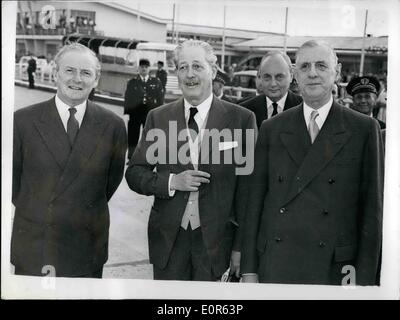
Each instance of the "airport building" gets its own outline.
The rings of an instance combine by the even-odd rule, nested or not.
[[[107,2],[53,1],[18,1],[17,23],[16,30],[16,54],[18,58],[29,53],[38,56],[42,56],[50,60],[62,44],[63,37],[67,35],[74,35],[79,38],[86,37],[110,37],[131,40],[142,41],[165,42],[167,31],[167,21],[144,13],[120,4]]]

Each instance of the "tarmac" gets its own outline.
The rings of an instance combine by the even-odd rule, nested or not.
[[[148,254],[147,231],[147,225],[151,206],[154,200],[153,197],[140,195],[130,190],[126,182],[124,177],[122,181],[109,203],[110,216],[109,257],[107,262],[104,267],[103,278],[144,279],[153,279],[152,266],[149,262]],[[26,81],[16,80],[15,83],[14,100],[15,110],[49,99],[54,96],[55,88],[44,84],[36,83],[36,89],[28,89]],[[95,97],[96,103],[114,112],[124,119],[126,126],[128,120],[127,116],[123,115],[123,109],[120,103],[115,103],[113,96],[108,99],[105,95],[104,97]]]

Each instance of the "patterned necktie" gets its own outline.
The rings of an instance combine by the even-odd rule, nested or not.
[[[277,115],[278,113],[278,104],[275,102],[272,103],[273,108],[273,112],[271,117]]]
[[[75,113],[77,112],[76,108],[69,108],[70,116],[67,123],[67,135],[68,135],[71,146],[72,147],[74,143],[76,136],[79,130],[79,124],[76,118],[75,117]]]
[[[318,115],[319,115],[318,111],[313,110],[311,114],[310,119],[308,130],[310,135],[311,141],[311,143],[313,143],[319,132],[319,128],[315,120]]]
[[[190,114],[188,122],[188,128],[192,130],[190,130],[190,134],[193,142],[195,140],[199,131],[198,125],[197,124],[194,118],[195,115],[197,114],[198,110],[196,107],[192,107],[189,109],[190,113]]]

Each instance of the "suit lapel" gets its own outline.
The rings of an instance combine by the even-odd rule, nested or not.
[[[267,119],[268,119],[268,111],[267,107],[266,96],[263,94],[262,94],[257,97],[258,101],[256,103],[257,107],[258,106],[255,111],[256,115],[256,119],[261,119],[261,121],[257,124],[259,128],[260,127],[263,121]]]
[[[219,141],[220,143],[219,135],[223,129],[227,128],[231,120],[225,107],[222,101],[213,96],[212,103],[209,112],[207,122],[205,128],[210,135],[204,134],[201,145],[199,158],[201,159],[199,166],[199,170],[202,163],[211,163],[212,159],[212,151],[219,152]],[[218,135],[218,139],[212,138],[212,132],[215,131]]]
[[[53,199],[63,192],[74,180],[78,175],[81,170],[86,164],[102,139],[102,134],[107,124],[106,122],[102,122],[99,116],[97,108],[92,102],[88,101],[87,108],[73,148],[69,157],[62,175],[55,189],[54,195]]]
[[[55,98],[54,97],[46,103],[44,107],[40,118],[34,122],[34,123],[42,138],[44,142],[47,146],[50,152],[61,169],[64,169],[70,153],[70,146],[69,141],[60,117],[57,110],[55,102]]]
[[[184,103],[184,99],[180,97],[175,103],[175,104],[170,107],[169,121],[177,121],[177,132],[178,136],[183,133],[185,134],[185,139],[178,139],[175,137],[168,138],[168,145],[169,151],[167,154],[173,150],[178,150],[178,165],[182,167],[185,170],[194,170],[193,163],[192,165],[191,160],[188,164],[184,164],[179,161],[179,156],[181,148],[185,148],[189,146],[188,143],[189,136],[187,134],[187,126],[185,116]],[[170,126],[170,122],[166,125]],[[176,149],[175,147],[174,143],[176,145]],[[190,152],[188,155],[190,156]],[[188,144],[185,146],[183,145]],[[168,161],[171,162],[171,160]]]
[[[296,175],[299,179],[293,179],[285,204],[290,201],[308,185],[335,156],[343,147],[351,136],[350,132],[346,131],[343,120],[343,112],[340,106],[334,102],[326,120],[316,139],[309,149],[309,150],[300,166]]]
[[[285,102],[283,110],[287,110],[288,109],[291,104],[292,106],[292,95],[290,91],[288,91],[288,94],[286,99]]]
[[[291,118],[287,125],[287,129],[280,134],[280,138],[282,142],[286,148],[290,156],[299,167],[301,165],[311,145],[310,137],[309,136],[304,119],[303,112],[303,106],[301,106],[293,113]]]

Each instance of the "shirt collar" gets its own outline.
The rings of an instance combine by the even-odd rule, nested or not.
[[[213,97],[213,96],[212,92],[209,97],[203,101],[203,102],[196,106],[191,105],[186,99],[184,99],[184,103],[186,119],[187,117],[188,119],[190,111],[188,110],[192,107],[196,107],[198,109],[198,113],[197,113],[201,118],[204,121],[206,118],[209,111],[210,110]]]
[[[278,108],[283,109],[285,104],[286,98],[287,98],[288,92],[286,92],[286,93],[281,99],[276,102],[278,104]],[[273,101],[267,96],[266,95],[267,107],[267,108],[272,107]]]
[[[77,112],[82,111],[84,111],[86,108],[87,100],[86,100],[80,104],[74,106],[70,106],[62,101],[58,96],[59,95],[56,95],[55,100],[56,106],[64,109],[68,111],[69,108],[73,107],[77,109]]]
[[[313,108],[306,104],[306,102],[303,102],[303,110],[304,118],[307,126],[307,128],[309,123],[311,114],[314,110],[318,111],[318,116],[315,120],[318,125],[319,128],[321,129],[328,115],[333,103],[333,98],[331,94],[329,101],[317,110]]]

